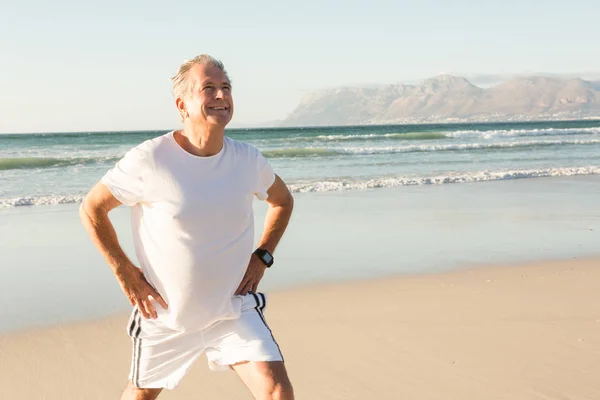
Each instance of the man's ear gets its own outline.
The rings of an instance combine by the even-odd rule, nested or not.
[[[187,116],[187,109],[185,103],[182,99],[183,98],[178,97],[175,101],[178,111],[182,120]]]

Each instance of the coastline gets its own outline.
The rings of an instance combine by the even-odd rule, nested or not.
[[[477,265],[492,264],[509,265],[544,260],[586,258],[598,255],[597,236],[600,231],[600,215],[597,210],[600,195],[599,176],[545,178],[484,183],[394,188],[359,191],[296,194],[296,209],[286,233],[275,254],[276,265],[263,280],[261,289],[270,292],[317,285],[392,276],[437,273]],[[91,320],[123,312],[130,308],[109,269],[87,237],[78,219],[77,204],[0,209],[0,292],[4,306],[0,312],[0,333],[83,320]],[[110,215],[125,250],[135,260],[129,225],[129,211],[123,206]],[[262,228],[265,205],[256,202],[256,241]]]

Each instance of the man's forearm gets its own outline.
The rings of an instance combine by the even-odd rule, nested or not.
[[[119,244],[116,232],[108,216],[108,212],[103,210],[96,209],[92,209],[84,201],[80,208],[80,217],[85,228],[91,239],[113,271],[115,275],[120,281],[130,273],[135,266],[127,256]]]
[[[264,230],[261,238],[257,247],[265,249],[272,253],[274,252],[286,229],[292,213],[293,207],[293,200],[290,196],[290,200],[286,204],[270,207],[267,212],[265,217]]]

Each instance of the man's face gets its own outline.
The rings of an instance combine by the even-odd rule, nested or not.
[[[231,85],[224,72],[217,67],[210,65],[195,65],[188,73],[188,79],[190,83],[190,91],[188,96],[184,100],[185,106],[191,122],[195,125],[219,125],[224,127],[231,121],[233,114],[233,100],[231,92]]]

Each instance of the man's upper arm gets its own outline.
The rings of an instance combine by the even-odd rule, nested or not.
[[[123,204],[115,197],[104,183],[98,182],[88,193],[85,197],[81,205],[81,206],[88,214],[97,210],[102,210],[107,213],[113,209]]]
[[[293,198],[287,186],[279,176],[275,174],[275,179],[273,183],[267,191],[268,196],[266,202],[273,206],[280,206],[293,205]]]

